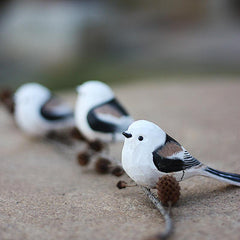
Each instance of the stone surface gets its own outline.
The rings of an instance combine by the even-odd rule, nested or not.
[[[23,135],[2,107],[0,107],[0,127],[1,131],[0,150],[0,239],[22,240],[43,239],[78,239],[85,240],[89,239],[106,240],[141,239],[160,232],[164,227],[163,219],[160,214],[143,194],[139,188],[129,188],[120,190],[115,186],[119,180],[130,181],[126,175],[119,178],[109,175],[99,175],[91,168],[84,169],[79,166],[73,154],[68,154],[65,150],[43,141],[30,139]],[[115,87],[116,94],[136,119],[147,119],[158,123],[163,129],[180,142],[197,158],[212,167],[222,170],[240,173],[240,82],[234,81],[206,81],[178,83],[160,83],[147,81],[123,86]],[[240,239],[240,189],[204,177],[196,177],[181,183],[181,197],[177,205],[172,208],[172,216],[175,226],[175,232],[172,239],[224,239],[233,240]],[[112,155],[119,159],[122,143],[112,148]],[[74,95],[66,94],[67,98],[74,103]]]

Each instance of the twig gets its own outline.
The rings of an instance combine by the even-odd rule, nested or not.
[[[124,181],[120,180],[117,184],[118,185],[116,185],[118,189],[121,189],[129,187],[135,187],[139,185],[135,184],[128,184]]]
[[[162,239],[167,239],[171,234],[173,231],[173,226],[172,221],[169,214],[162,205],[160,201],[156,198],[148,188],[142,186],[141,188],[146,195],[147,195],[150,200],[160,212],[164,218],[165,220],[166,228],[165,226],[165,231],[158,236],[156,237],[159,239],[164,240]]]

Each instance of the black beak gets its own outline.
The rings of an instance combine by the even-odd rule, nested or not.
[[[131,138],[132,136],[132,134],[125,132],[121,133],[127,138]]]

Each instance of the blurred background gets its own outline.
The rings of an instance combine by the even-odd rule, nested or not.
[[[169,76],[179,78],[190,76],[240,76],[240,0],[234,0],[152,0],[148,1],[138,0],[61,0],[2,0],[0,4],[0,83],[1,87],[15,87],[25,82],[36,81],[54,89],[71,88],[84,81],[96,79],[108,82],[120,83],[132,80],[151,79],[167,80]]]

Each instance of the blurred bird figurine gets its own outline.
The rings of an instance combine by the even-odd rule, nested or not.
[[[109,86],[102,82],[98,81],[89,81],[77,87],[78,97],[75,110],[76,125],[82,134],[90,141],[100,140],[106,143],[111,142],[124,140],[124,139],[121,133],[127,129],[129,125],[133,122],[132,118],[118,101],[115,97],[113,92]]]
[[[155,124],[151,122],[143,120],[139,120],[130,125],[127,131],[123,132],[125,140],[122,152],[122,165],[127,174],[139,185],[149,188],[155,188],[159,178],[166,174],[172,175],[179,181],[198,175],[203,176],[210,177],[223,182],[238,186],[240,186],[240,175],[236,174],[219,171],[211,168],[203,164],[188,153],[188,151],[175,140],[168,135],[159,127]]]
[[[108,152],[103,152],[109,149],[107,143],[111,143],[124,140],[122,132],[126,130],[133,121],[132,117],[127,112],[115,97],[113,92],[109,86],[102,82],[98,81],[89,81],[77,87],[78,96],[75,108],[75,122],[76,126],[80,132],[85,138],[86,143],[88,144],[85,150],[79,153],[78,157],[78,161],[80,165],[84,166],[88,164],[90,159],[95,159],[95,168],[98,173],[106,173],[111,172],[114,176],[119,176],[123,174],[123,170],[118,163],[113,164],[113,159],[110,159]],[[87,160],[82,158],[84,156],[89,156]]]
[[[67,104],[63,102],[58,98],[53,95],[47,88],[37,83],[28,83],[23,85],[15,92],[14,99],[15,110],[14,114],[17,125],[27,134],[31,136],[43,136],[52,131],[66,129],[74,126],[73,111]]]

